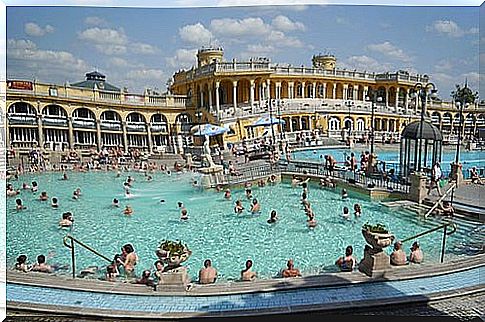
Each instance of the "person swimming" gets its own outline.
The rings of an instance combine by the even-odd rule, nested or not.
[[[126,206],[123,212],[126,215],[131,215],[133,214],[133,210],[130,205],[126,205]]]
[[[230,189],[226,189],[224,194],[224,198],[227,199],[231,199],[231,191]]]
[[[242,213],[245,208],[243,206],[241,200],[237,200],[235,204],[234,211],[235,213],[240,214]]]
[[[23,205],[23,204],[21,199],[19,198],[17,199],[16,200],[16,210],[22,210],[27,208]]]
[[[355,205],[354,203],[354,213],[355,217],[360,217],[362,214],[362,210],[360,204],[356,203]]]
[[[38,185],[36,181],[33,181],[31,184],[31,191],[35,193],[36,192],[38,191]]]
[[[53,208],[57,208],[59,207],[58,200],[56,197],[53,197],[51,200],[51,207]]]
[[[315,216],[313,212],[310,212],[308,215],[309,219],[307,220],[307,224],[309,228],[313,228],[316,227],[317,223],[316,218],[315,220]]]
[[[27,190],[31,188],[28,184],[24,182],[22,185],[22,189]]]
[[[116,207],[120,207],[120,204],[118,199],[116,198],[114,198],[112,204],[112,206]]]
[[[44,192],[41,192],[41,194],[39,198],[41,201],[46,201],[48,200],[48,196],[46,191],[42,191]]]
[[[73,217],[71,212],[66,212],[62,214],[62,218],[59,222],[59,226],[62,227],[68,227],[72,226],[72,225],[74,221]]]
[[[342,216],[343,218],[348,220],[350,219],[350,215],[348,207],[345,206],[343,209],[343,213]]]
[[[65,172],[64,171],[63,176],[61,180],[68,180],[69,179],[67,173]]]
[[[270,216],[270,217],[267,221],[267,223],[271,224],[276,223],[276,222],[278,219],[276,210],[272,210]]]
[[[181,211],[181,215],[180,219],[183,220],[187,220],[189,219],[187,209],[185,208],[184,207]]]
[[[341,194],[341,196],[343,200],[348,199],[348,194],[346,189],[342,189]]]
[[[250,188],[246,188],[245,192],[246,196],[247,199],[251,199],[253,198],[251,189]]]
[[[260,205],[255,197],[252,202],[250,210],[253,214],[261,212],[260,211]]]
[[[131,196],[130,187],[128,183],[129,182],[125,182],[123,185],[123,187],[125,191],[125,196],[127,197]]]

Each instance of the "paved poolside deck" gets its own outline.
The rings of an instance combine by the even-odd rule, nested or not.
[[[155,291],[145,286],[79,279],[73,280],[66,277],[29,273],[8,272],[7,289],[7,308],[56,313],[62,313],[91,316],[122,317],[131,317],[148,319],[159,318],[218,317],[240,316],[318,311],[330,311],[408,303],[420,303],[457,296],[485,291],[485,254],[468,257],[465,260],[445,263],[440,265],[434,264],[411,265],[392,269],[380,278],[370,278],[358,272],[328,274],[288,279],[276,279],[247,282],[218,283],[213,285],[194,285],[190,291],[163,289]]]

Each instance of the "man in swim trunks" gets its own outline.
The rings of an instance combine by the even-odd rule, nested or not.
[[[287,268],[282,271],[282,277],[286,278],[291,277],[297,277],[301,276],[301,274],[299,270],[294,267],[294,263],[292,259],[289,259],[287,263]]]
[[[210,284],[215,282],[217,278],[217,270],[213,267],[210,259],[206,259],[204,262],[204,268],[202,268],[199,272],[199,283],[202,284]]]

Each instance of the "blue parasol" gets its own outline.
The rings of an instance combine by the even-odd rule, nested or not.
[[[230,130],[227,128],[211,124],[200,124],[202,125],[197,125],[192,128],[192,131],[197,131],[192,135],[197,136],[214,136],[225,133],[226,132]]]
[[[266,116],[267,117],[262,117],[252,124],[251,126],[255,127],[260,126],[268,126],[276,124],[285,124],[285,121],[283,120],[278,119],[278,118]]]

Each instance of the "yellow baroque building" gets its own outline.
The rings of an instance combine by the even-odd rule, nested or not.
[[[95,148],[99,150],[103,147],[122,147],[127,151],[132,148],[149,151],[181,152],[184,144],[182,134],[190,130],[189,113],[193,114],[185,96],[153,93],[146,91],[143,95],[127,93],[106,82],[106,77],[98,72],[86,73],[86,80],[78,83],[60,85],[39,83],[34,81],[16,80],[8,80],[6,84],[7,111],[6,134],[7,147],[25,151],[36,145],[46,150],[62,151],[70,148],[85,151]]]
[[[371,128],[372,103],[368,99],[372,90],[379,99],[374,106],[376,139],[392,135],[397,141],[402,128],[412,120],[420,119],[421,105],[412,94],[417,83],[425,84],[429,82],[428,75],[411,75],[404,71],[381,73],[341,69],[337,69],[337,59],[331,55],[315,55],[312,60],[312,67],[273,64],[266,58],[252,59],[242,62],[234,60],[225,62],[222,48],[209,47],[197,50],[197,67],[177,72],[173,77],[172,92],[181,95],[186,95],[189,101],[202,114],[209,114],[211,121],[226,126],[231,129],[225,136],[225,141],[233,142],[258,137],[264,129],[252,127],[256,120],[262,116],[271,116],[285,120],[280,130],[286,133],[298,133],[317,129],[326,136],[340,138],[349,130],[356,139],[366,136]],[[425,116],[442,130],[446,141],[453,141],[458,133],[461,124],[458,110],[453,103],[429,99],[426,105]],[[479,129],[485,129],[485,107],[477,104],[466,109],[464,115],[466,125],[462,128],[463,134],[470,136],[477,135]]]
[[[241,62],[234,60],[225,62],[222,48],[201,48],[197,54],[197,66],[175,73],[169,93],[162,94],[147,90],[142,94],[133,94],[108,83],[105,76],[97,72],[87,73],[84,81],[71,84],[49,84],[26,80],[8,80],[3,85],[6,96],[6,147],[26,152],[33,147],[40,147],[46,151],[74,149],[82,151],[120,146],[127,151],[135,148],[148,152],[162,152],[181,153],[192,144],[191,128],[195,125],[208,122],[222,125],[230,129],[222,138],[225,143],[257,138],[269,133],[268,128],[252,126],[258,119],[271,115],[285,122],[274,130],[279,137],[282,132],[289,141],[294,140],[297,134],[315,132],[320,136],[341,139],[350,134],[357,140],[368,136],[371,126],[372,103],[367,98],[372,90],[380,100],[374,105],[374,127],[377,141],[391,137],[398,141],[402,128],[411,121],[420,118],[421,106],[411,94],[416,83],[429,83],[428,75],[411,75],[403,71],[379,74],[366,71],[338,69],[336,57],[329,55],[317,55],[312,58],[312,67],[275,64],[263,58]],[[464,109],[464,122],[460,121],[459,112],[452,102],[429,100],[426,106],[425,116],[441,129],[447,142],[452,142],[461,128],[465,137],[476,137],[485,131],[485,106],[477,104]]]

